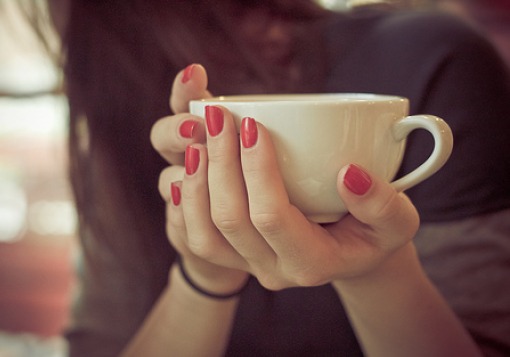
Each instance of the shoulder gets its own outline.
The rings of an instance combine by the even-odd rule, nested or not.
[[[477,88],[480,84],[494,86],[494,79],[502,89],[506,86],[508,71],[500,55],[486,37],[455,15],[437,11],[404,11],[358,10],[338,15],[325,30],[327,57],[332,69],[332,75],[353,83],[363,83],[358,90],[379,90],[410,97],[417,106],[430,88],[449,88],[453,86],[466,85]],[[494,93],[493,88],[486,93]]]
[[[473,29],[464,21],[455,15],[440,11],[412,10],[408,11],[390,11],[380,14],[378,24],[376,30],[382,33],[399,37],[434,38],[446,34],[451,35],[447,38],[441,37],[443,41],[456,36],[465,37],[463,36],[471,37],[474,33]]]
[[[349,89],[378,91],[407,96],[417,105],[431,87],[439,83],[441,88],[455,86],[466,83],[472,86],[492,82],[495,77],[504,85],[504,79],[508,74],[503,61],[492,44],[480,33],[458,17],[447,13],[436,11],[402,11],[358,10],[336,15],[324,30],[326,57],[331,70],[329,82],[336,83],[342,80],[358,86]]]
[[[427,71],[430,76],[437,77],[438,72],[458,72],[459,76],[455,79],[461,82],[469,81],[483,82],[487,79],[497,77],[506,78],[507,70],[502,58],[488,38],[480,31],[455,15],[437,11],[414,11],[412,12],[397,12],[382,16],[370,32],[372,47],[376,43],[384,43],[386,53],[382,55],[406,63],[409,69],[418,69]]]
[[[426,54],[430,55],[435,53],[445,55],[450,55],[467,51],[472,52],[493,52],[493,48],[482,34],[459,17],[445,12],[435,11],[396,11],[381,15],[375,26],[371,29],[371,35],[374,39],[388,43],[394,43],[399,46],[404,46],[410,51],[416,51],[422,55]]]
[[[423,52],[454,51],[471,48],[481,48],[485,51],[490,50],[491,47],[485,37],[466,22],[455,15],[439,11],[411,10],[381,10],[359,9],[334,16],[326,30],[327,36],[331,40],[330,45],[334,46],[335,42],[345,42],[351,39],[359,46],[364,43],[370,43],[371,48],[391,48],[392,44],[400,50],[398,54],[402,54],[402,49],[408,49],[408,53],[415,51]],[[377,43],[381,46],[373,46]]]

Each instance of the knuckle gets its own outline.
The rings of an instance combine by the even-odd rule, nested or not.
[[[377,205],[374,205],[372,213],[374,217],[383,222],[391,221],[395,219],[399,215],[401,203],[400,197],[397,193],[392,193]]]
[[[150,141],[153,148],[163,156],[165,157],[183,153],[188,142],[186,140],[182,140],[178,134],[178,125],[189,116],[182,114],[164,117],[156,121],[152,126],[150,133]]]
[[[217,207],[211,211],[211,217],[214,224],[221,232],[225,234],[232,233],[239,231],[243,225],[243,221],[240,214],[238,212],[224,208],[222,209]]]
[[[151,127],[150,134],[150,142],[153,148],[157,150],[159,144],[158,141],[157,128],[158,122],[157,122]]]
[[[255,178],[259,175],[261,171],[261,167],[254,161],[256,160],[245,160],[244,162],[243,160],[243,165],[242,169],[244,174],[247,176],[251,176]],[[243,158],[248,154],[244,153],[243,153]]]
[[[183,184],[181,192],[181,200],[183,201],[192,202],[194,203],[197,199],[196,195],[198,194],[194,188],[189,186],[193,186],[189,183],[187,181],[185,186],[183,182]]]
[[[229,160],[229,158],[233,156],[232,150],[230,147],[222,145],[223,144],[210,145],[209,143],[208,148],[208,158],[209,162],[213,164],[218,163],[223,163]]]
[[[323,272],[323,266],[324,259],[318,260],[314,258],[310,259],[304,259],[300,259],[298,265],[294,264],[288,264],[282,267],[283,273],[286,276],[297,286],[304,287],[310,287],[315,286],[322,285],[328,282],[328,280],[325,276]]]
[[[310,287],[322,285],[325,283],[323,277],[318,274],[303,271],[296,274],[294,274],[294,278],[293,278],[296,284],[297,285],[303,287]]]
[[[171,194],[170,187],[172,182],[181,181],[184,176],[184,168],[180,166],[176,165],[172,165],[162,170],[159,176],[158,183],[158,189],[161,196],[166,202],[170,201]]]
[[[319,264],[299,264],[299,266],[282,261],[274,266],[259,266],[252,271],[253,275],[256,276],[262,286],[271,291],[276,291],[292,287],[311,287],[323,285],[331,281],[331,279],[324,271],[323,267]]]
[[[169,241],[172,245],[175,248],[179,251],[183,251],[186,244],[185,243],[187,239],[186,236],[186,232],[185,227],[182,220],[178,220],[168,219],[166,226],[166,233]]]
[[[173,232],[173,234],[184,235],[181,233],[186,231],[186,227],[185,222],[181,214],[175,214],[172,212],[168,212],[167,215],[167,219],[166,223],[168,232]]]
[[[162,134],[163,131],[161,127],[165,126],[165,119],[159,119],[159,120],[155,122],[151,129],[150,134],[150,141],[154,149],[158,151],[159,152],[163,151],[165,147],[165,142],[164,137]]]
[[[276,234],[282,231],[284,226],[282,216],[276,213],[252,213],[250,216],[251,221],[258,231],[263,234]]]
[[[271,274],[265,274],[263,275],[257,277],[257,278],[259,282],[262,286],[268,290],[273,291],[280,291],[290,286],[283,280]]]
[[[420,225],[420,217],[416,208],[405,194],[401,194],[400,199],[401,203],[400,208],[401,211],[405,211],[402,214],[403,219],[407,222],[407,233],[410,237],[414,237]]]
[[[171,181],[170,176],[170,172],[169,168],[165,168],[160,174],[158,182],[158,189],[161,196],[165,201],[169,201],[170,199],[170,187]]]
[[[226,234],[238,232],[241,228],[242,224],[240,220],[235,218],[233,219],[224,218],[220,219],[213,219],[213,221],[215,225],[222,233]]]
[[[188,240],[188,249],[195,255],[203,259],[208,260],[209,260],[214,256],[215,250],[212,246],[212,245],[207,243],[207,239],[201,239],[197,237],[194,238],[196,239]]]
[[[174,95],[172,94],[169,101],[170,107],[172,111],[172,112],[177,113],[181,112],[183,107],[180,100]]]
[[[414,237],[419,226],[419,216],[416,210],[404,194],[395,194],[390,197],[382,204],[375,208],[374,215],[377,226],[385,228],[395,227],[389,231],[391,234],[387,236],[385,240],[381,242],[381,248],[387,251],[390,251],[401,246],[406,242]]]

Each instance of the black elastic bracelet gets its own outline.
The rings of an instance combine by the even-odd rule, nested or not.
[[[175,259],[178,266],[182,276],[184,279],[192,289],[202,295],[213,299],[222,300],[230,299],[239,295],[244,291],[248,284],[249,280],[240,288],[232,293],[222,294],[215,293],[205,290],[197,285],[190,277],[186,271],[182,262],[182,260],[179,256]]]

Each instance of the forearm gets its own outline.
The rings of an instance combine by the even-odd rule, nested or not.
[[[184,356],[222,356],[229,340],[233,320],[238,303],[238,297],[226,300],[216,300],[200,295],[186,284],[175,264],[171,270],[169,286],[165,290],[141,328],[128,347],[123,356]]]
[[[480,356],[478,349],[468,334],[444,300],[423,272],[412,244],[408,244],[393,256],[379,269],[368,277],[339,282],[333,284],[342,299],[361,344],[367,356]]]

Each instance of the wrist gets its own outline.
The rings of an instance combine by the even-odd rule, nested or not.
[[[387,289],[393,286],[397,287],[406,284],[411,284],[423,282],[423,278],[426,278],[420,263],[413,243],[410,242],[395,252],[377,267],[371,271],[363,275],[340,280],[336,280],[332,282],[333,287],[343,296],[366,294],[370,292],[376,292],[382,289]]]
[[[247,285],[249,276],[246,272],[222,267],[203,261],[196,262],[188,259],[186,261],[178,256],[172,268],[173,279],[179,279],[182,283],[186,285],[187,290],[191,291],[195,294],[209,299],[218,300],[227,300],[238,297],[243,292]]]

